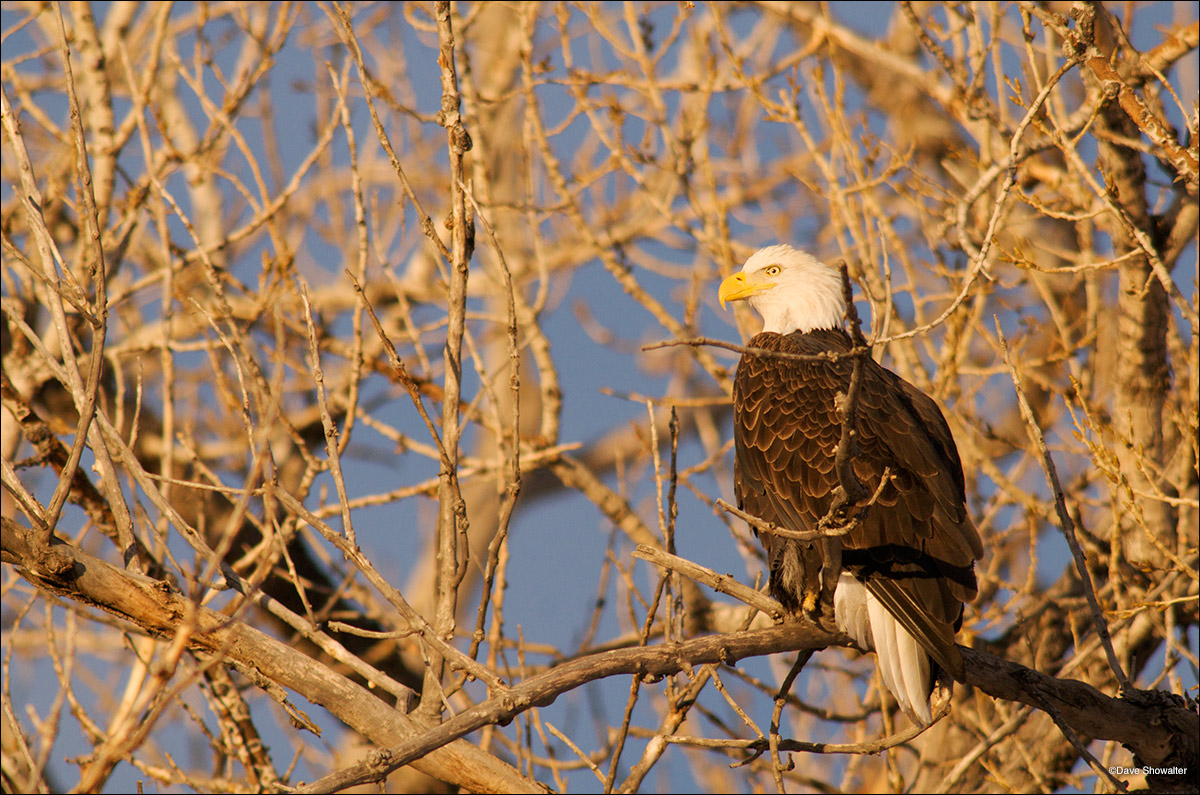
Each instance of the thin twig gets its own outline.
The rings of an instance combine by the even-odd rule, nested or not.
[[[805,362],[836,362],[857,357],[865,351],[869,352],[870,348],[854,347],[844,352],[822,352],[814,354],[802,354],[744,346],[714,338],[700,337],[696,338],[663,341],[642,345],[640,350],[647,351],[676,346],[708,346],[722,348],[745,355],[769,359]]]
[[[782,618],[785,612],[780,604],[770,597],[739,582],[730,575],[723,575],[693,562],[640,543],[630,555],[677,572],[716,591],[729,595],[777,619]]]
[[[793,769],[795,765],[790,758],[787,767],[783,765],[779,755],[780,745],[779,725],[785,705],[793,683],[813,655],[815,650],[802,650],[797,656],[780,686],[775,696],[768,738],[768,745],[770,752],[772,773],[778,792],[785,793],[782,777],[783,772]]]
[[[1040,453],[1043,467],[1053,492],[1060,527],[1072,553],[1073,559],[1089,605],[1093,625],[1103,645],[1110,666],[1122,691],[1130,688],[1130,682],[1114,651],[1108,627],[1098,602],[1084,553],[1078,542],[1074,522],[1066,506],[1064,493],[1054,463],[1046,445],[1045,438],[1030,407],[998,318],[994,316],[994,322],[1004,355],[1015,389],[1028,434]]]

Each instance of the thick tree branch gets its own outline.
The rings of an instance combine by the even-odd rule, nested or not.
[[[365,738],[386,747],[427,732],[430,727],[393,708],[371,692],[286,644],[236,619],[195,605],[164,582],[124,571],[56,539],[49,548],[38,546],[31,531],[4,517],[2,539],[3,561],[17,566],[22,576],[38,587],[80,604],[101,609],[154,637],[171,638],[184,629],[191,631],[188,648],[199,653],[220,655],[259,686],[276,685],[291,689],[312,703],[324,707]],[[441,746],[413,764],[426,774],[471,792],[531,792],[543,789],[501,760],[464,741]],[[188,615],[195,616],[188,628]]]
[[[31,531],[7,519],[3,520],[3,558],[32,583],[62,597],[105,610],[156,637],[173,637],[181,630],[190,629],[189,649],[222,656],[256,681],[279,684],[330,710],[349,726],[387,748],[365,763],[339,772],[300,791],[329,791],[380,778],[408,763],[440,779],[480,792],[531,791],[541,787],[460,737],[486,725],[504,725],[529,708],[548,705],[560,695],[588,682],[617,675],[638,675],[651,680],[687,671],[693,666],[708,663],[733,664],[746,657],[847,644],[849,639],[807,623],[788,622],[766,629],[707,636],[681,642],[608,651],[576,658],[532,677],[432,728],[387,707],[370,693],[290,647],[228,616],[198,607],[164,583],[121,570],[56,539],[49,549],[39,547]],[[1181,699],[1159,691],[1135,691],[1125,698],[1111,698],[1083,682],[1052,677],[981,651],[960,647],[966,666],[965,684],[992,696],[1056,712],[1075,732],[1090,738],[1118,740],[1130,748],[1144,765],[1197,765],[1200,743],[1200,716]]]

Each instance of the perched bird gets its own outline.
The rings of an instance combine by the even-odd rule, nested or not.
[[[884,684],[909,716],[927,725],[932,719],[929,699],[939,668],[962,680],[964,663],[954,642],[964,607],[978,593],[973,562],[982,556],[982,544],[966,508],[962,466],[950,429],[934,400],[872,359],[864,355],[856,415],[857,439],[851,450],[852,471],[870,497],[846,508],[852,515],[865,508],[860,523],[840,538],[805,541],[757,531],[768,558],[771,594],[793,614],[820,614],[823,581],[832,592],[836,626],[864,648],[875,651]],[[844,327],[845,307],[840,274],[804,252],[782,244],[757,251],[738,272],[720,283],[720,303],[745,299],[764,319],[764,328],[746,347],[815,357],[802,360],[745,353],[738,364],[734,387],[735,491],[740,509],[786,531],[814,531],[829,511],[840,482],[834,460],[841,437],[840,407],[850,385],[855,358],[843,355],[855,348]]]

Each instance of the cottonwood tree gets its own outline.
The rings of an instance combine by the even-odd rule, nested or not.
[[[1021,791],[1191,788],[1197,761],[1197,134],[1197,25],[1195,4],[581,4],[43,4],[6,4],[3,16],[3,779],[5,791],[128,790],[133,784],[224,791],[330,790],[386,776],[394,790]],[[960,635],[969,675],[923,734],[896,711],[866,658],[821,626],[775,621],[769,599],[727,594],[761,582],[764,567],[751,532],[717,502],[732,499],[729,390],[735,355],[701,338],[737,344],[756,331],[754,317],[721,313],[714,289],[757,246],[786,241],[849,267],[874,355],[943,405],[965,463],[970,508],[988,548]],[[725,576],[716,581],[668,556],[691,559]],[[1189,771],[1129,775],[1135,764]]]

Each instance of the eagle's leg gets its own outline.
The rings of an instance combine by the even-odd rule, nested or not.
[[[820,623],[823,607],[823,590],[822,577],[824,553],[820,542],[804,542],[792,539],[787,539],[774,550],[771,562],[770,589],[773,596],[793,615],[800,615]],[[828,603],[832,610],[832,597]]]
[[[818,542],[822,560],[820,570],[820,613],[821,619],[817,622],[828,628],[836,627],[835,608],[835,593],[842,571],[842,542],[839,537],[823,539]]]

